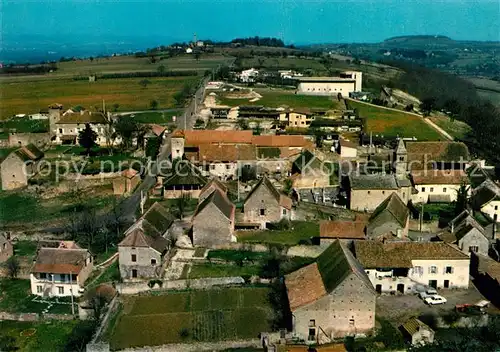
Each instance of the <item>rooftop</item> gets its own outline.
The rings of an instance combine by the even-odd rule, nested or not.
[[[265,175],[253,188],[247,196],[245,200],[245,203],[252,197],[257,189],[261,187],[266,187],[279,204],[281,206],[289,210],[291,209],[293,203],[291,198],[283,194],[282,195]]]
[[[427,169],[423,170],[412,171],[411,174],[414,184],[419,185],[426,185],[438,184],[449,185],[447,184],[455,185],[459,185],[463,183],[469,184],[468,180],[467,175],[464,170],[431,170]]]
[[[356,257],[365,268],[412,268],[412,260],[469,260],[468,256],[457,249],[445,243],[439,242],[394,242],[384,243],[377,241],[358,241],[354,244]]]
[[[329,220],[324,220],[320,222],[320,237],[323,238],[350,239],[365,239],[365,235],[364,230],[366,226],[367,222],[366,217],[358,217],[357,215],[355,221],[335,220],[331,221]]]
[[[465,162],[469,160],[470,156],[468,148],[463,142],[457,142],[443,141],[441,142],[407,142],[406,147],[408,156],[408,160],[411,170],[414,170],[428,168],[430,163],[434,162],[443,162],[447,163],[454,162]]]
[[[194,214],[193,217],[195,217],[206,208],[209,204],[213,204],[217,208],[218,208],[223,215],[228,219],[234,221],[235,207],[233,203],[219,190],[215,189],[213,192],[198,205]]]
[[[351,188],[355,190],[360,189],[358,190],[384,189],[382,190],[390,189],[397,190],[398,186],[394,175],[386,174],[370,174],[366,175],[352,175],[349,177]]]
[[[198,161],[217,162],[231,162],[242,161],[255,160],[257,156],[256,155],[256,150],[255,146],[251,145],[243,144],[232,145],[210,144],[200,144],[198,152]]]
[[[431,328],[417,318],[416,317],[412,317],[400,327],[404,330],[411,336],[421,329],[432,330]]]
[[[375,210],[370,218],[370,222],[374,220],[385,212],[391,214],[393,218],[397,220],[399,224],[403,227],[405,227],[409,216],[409,211],[408,207],[407,207],[396,193],[391,193]]]
[[[109,123],[103,113],[99,112],[94,112],[86,110],[84,111],[72,113],[69,113],[61,117],[57,124],[83,124],[87,123],[96,124],[104,124]]]
[[[332,77],[314,77],[308,76],[310,77],[295,77],[296,80],[300,82],[355,82],[356,80],[352,78]]]
[[[89,251],[85,249],[50,248],[40,248],[37,255],[32,271],[37,273],[72,274],[78,274],[83,267],[85,266],[87,258],[92,257]]]

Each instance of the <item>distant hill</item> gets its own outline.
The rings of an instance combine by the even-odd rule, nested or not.
[[[403,43],[408,44],[423,44],[421,43],[430,44],[439,44],[455,42],[454,40],[446,36],[438,35],[411,35],[409,36],[400,36],[392,37],[387,39],[382,43],[391,44],[399,44]]]

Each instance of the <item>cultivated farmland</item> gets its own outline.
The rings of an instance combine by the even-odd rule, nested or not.
[[[0,81],[0,93],[2,100],[0,111],[0,118],[5,119],[15,114],[24,113],[35,113],[53,103],[62,103],[66,109],[80,104],[89,110],[93,107],[100,108],[104,99],[109,109],[113,108],[114,104],[119,104],[119,111],[149,110],[150,106],[150,100],[156,100],[159,104],[157,109],[167,109],[175,106],[173,95],[182,89],[185,83],[196,83],[199,78],[194,76],[186,77],[148,78],[149,83],[145,86],[139,83],[144,79],[140,78],[102,79],[95,82],[79,81],[67,78],[39,80],[41,79],[32,80],[28,77],[14,81]]]
[[[359,116],[366,119],[366,133],[371,132],[389,137],[394,137],[398,136],[408,138],[415,137],[419,140],[445,140],[445,137],[441,135],[424,121],[423,118],[416,115],[406,113],[403,111],[396,111],[383,108],[354,101],[349,101],[349,107],[358,109]]]
[[[156,296],[138,296],[125,298],[123,311],[111,333],[110,343],[114,349],[119,349],[138,346],[148,346],[195,341],[215,341],[237,339],[256,338],[260,332],[270,330],[271,309],[267,301],[269,290],[265,288],[227,288],[222,289],[203,291],[170,292]]]

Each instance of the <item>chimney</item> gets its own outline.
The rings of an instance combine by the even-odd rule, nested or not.
[[[84,109],[80,110],[80,115],[83,115],[84,114],[84,110],[82,110]]]

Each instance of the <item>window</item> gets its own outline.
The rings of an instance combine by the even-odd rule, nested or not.
[[[60,274],[60,280],[61,282],[65,282],[66,280],[66,275],[64,274]]]
[[[40,279],[47,279],[47,274],[45,273],[40,273],[39,276],[40,274]]]
[[[132,278],[137,278],[137,270],[136,269],[132,269]]]
[[[425,187],[422,187],[421,190],[423,192],[425,192]]]
[[[63,133],[63,129],[61,128],[59,129],[59,133],[63,134],[61,133]]]
[[[431,193],[435,190],[434,189],[433,187],[430,187],[430,191]]]
[[[498,206],[495,206],[494,209],[497,210],[498,210]]]
[[[43,289],[44,288],[40,285],[37,285],[37,293],[42,293]]]
[[[349,324],[350,326],[354,326],[355,324],[355,323],[354,319],[349,319]]]
[[[214,170],[215,169],[215,165],[213,164],[211,164],[210,167],[211,170]]]
[[[157,263],[156,259],[152,258],[154,259],[151,259],[151,265],[156,265]]]
[[[72,282],[76,282],[77,280],[77,275],[76,274],[72,274]]]
[[[371,191],[367,191],[367,194],[371,194]]]
[[[316,330],[315,328],[309,328],[308,339],[308,341],[313,341],[315,340]]]
[[[60,286],[56,287],[58,288],[58,294],[63,295],[64,293],[64,286]]]
[[[447,188],[443,188],[443,193],[446,193],[447,192]]]
[[[445,273],[448,274],[452,274],[453,272],[453,267],[449,266],[448,265],[445,269]]]
[[[383,196],[385,193],[385,191],[382,191]]]
[[[309,327],[315,327],[315,320],[310,320],[309,323]]]
[[[435,266],[431,266],[429,269],[429,273],[434,274],[438,273],[437,272],[437,267]]]
[[[402,194],[404,199],[406,195],[404,191]]]
[[[260,209],[260,215],[263,216],[265,215],[265,209]]]
[[[399,161],[404,161],[404,157],[402,156],[400,156],[399,159]]]
[[[132,254],[131,256],[131,260],[132,262],[136,262],[136,254]]]
[[[228,164],[226,166],[226,170],[230,170],[231,166],[232,165]]]
[[[284,216],[285,215],[287,214],[287,210],[285,209],[284,208],[282,212]]]
[[[478,252],[478,246],[469,246],[469,252],[474,252],[474,253]]]

